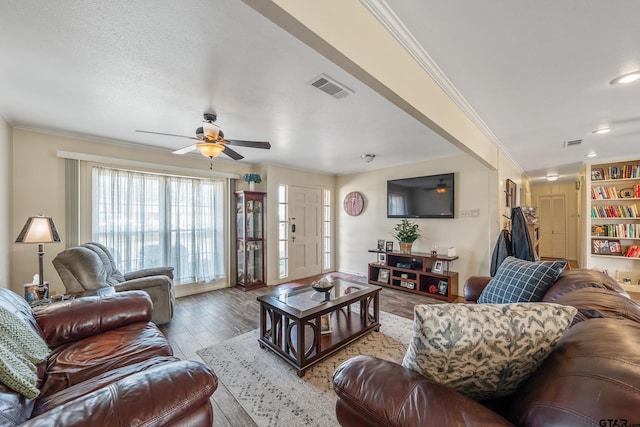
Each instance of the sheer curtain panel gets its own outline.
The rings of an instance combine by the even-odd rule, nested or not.
[[[129,271],[158,266],[174,266],[174,283],[181,284],[219,280],[225,278],[224,263],[224,181],[217,180],[170,176],[94,166],[92,174],[93,190],[93,239],[105,245],[112,253],[120,270]]]

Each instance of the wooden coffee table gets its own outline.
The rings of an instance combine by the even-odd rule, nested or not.
[[[302,377],[308,368],[366,334],[373,330],[379,331],[379,295],[381,287],[369,284],[355,283],[340,279],[333,279],[334,287],[329,293],[317,292],[309,286],[285,290],[257,298],[260,303],[260,332],[259,343],[261,348],[268,348],[296,369],[298,376]]]

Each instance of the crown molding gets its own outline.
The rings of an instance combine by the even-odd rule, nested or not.
[[[426,51],[391,8],[385,0],[359,0],[369,10],[396,40],[414,59],[420,66],[438,85],[493,144],[500,148],[507,157],[521,170],[521,166],[513,159],[508,151],[498,138],[475,111]]]

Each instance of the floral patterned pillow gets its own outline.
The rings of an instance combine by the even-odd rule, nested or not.
[[[577,311],[574,307],[548,303],[515,303],[498,305],[488,304],[451,304],[419,305],[414,308],[414,327],[413,336],[403,361],[403,366],[419,373],[439,383],[450,387],[474,399],[481,400],[500,397],[512,394],[526,378],[530,376],[551,352],[570,324]]]

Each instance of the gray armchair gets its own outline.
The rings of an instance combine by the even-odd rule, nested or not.
[[[123,274],[117,269],[112,256],[108,249],[100,243],[90,242],[82,245],[66,249],[58,254],[52,261],[68,293],[74,293],[99,290],[108,287],[113,287],[116,292],[131,290],[142,290],[148,293],[152,300],[154,306],[153,310],[152,321],[157,324],[167,323],[172,319],[175,300],[173,288],[173,267],[161,267],[145,269]]]

